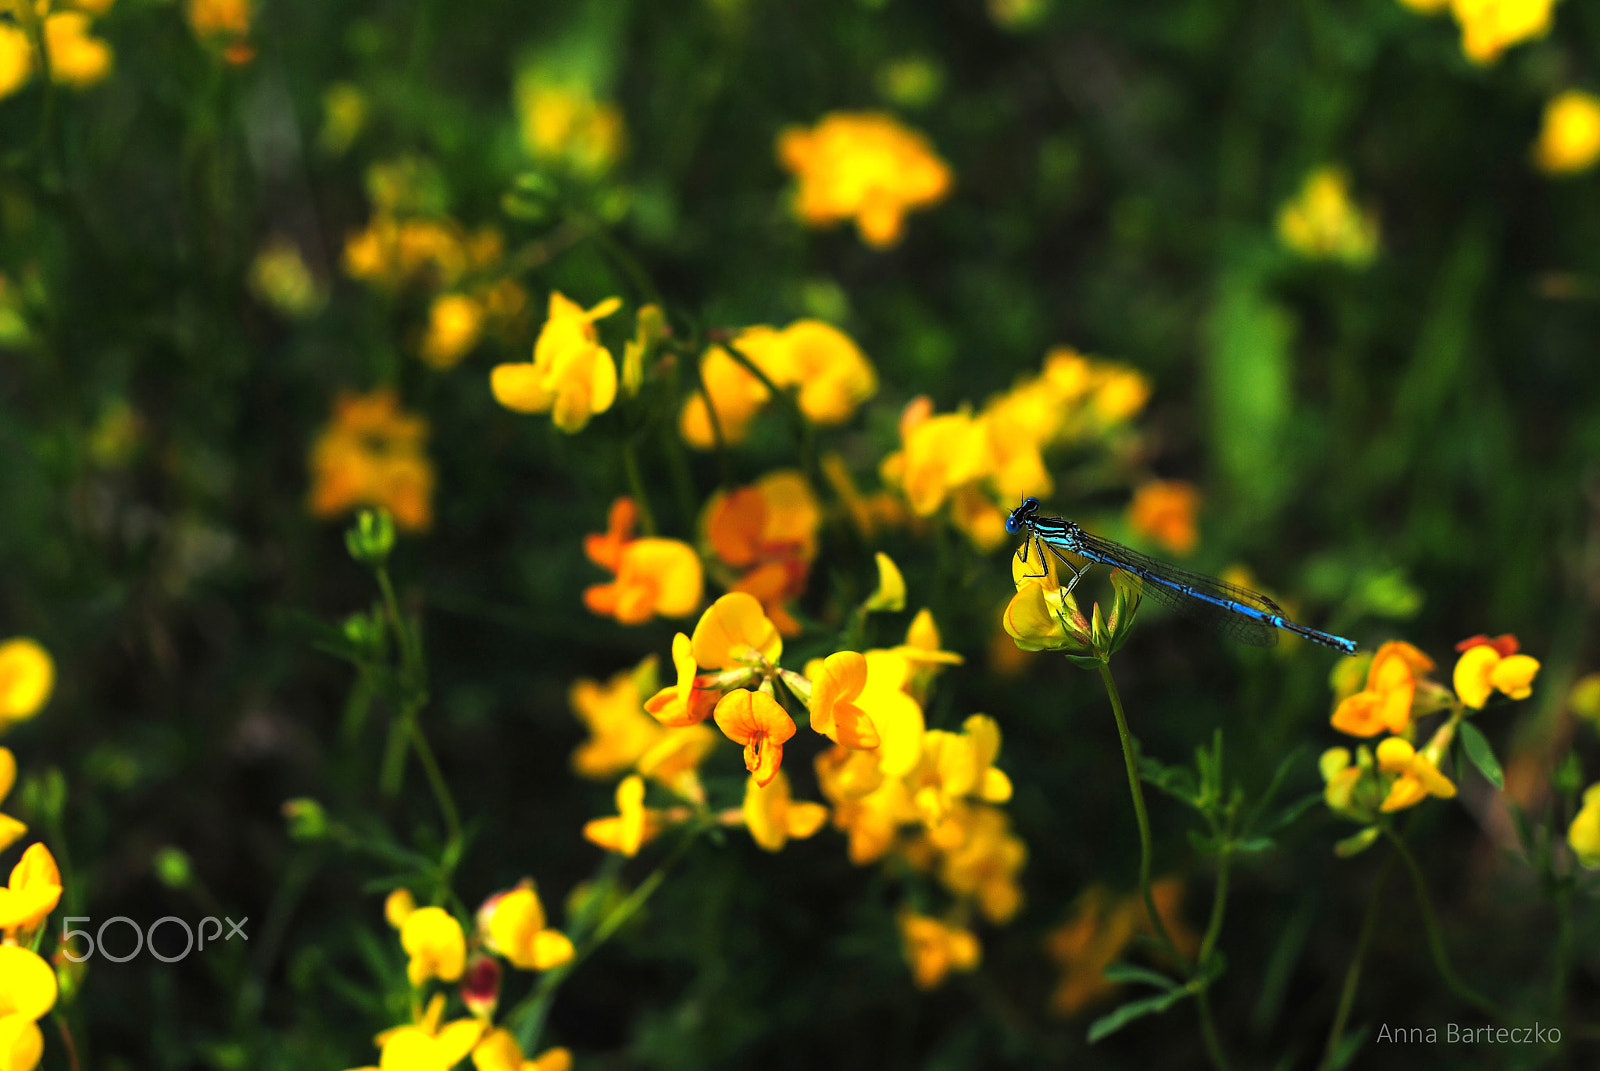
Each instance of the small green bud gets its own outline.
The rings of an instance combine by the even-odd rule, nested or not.
[[[285,802],[282,806],[282,812],[288,822],[288,831],[291,838],[298,840],[316,840],[326,836],[328,825],[326,813],[320,803],[310,798],[297,798]]]
[[[362,510],[358,515],[355,524],[345,532],[346,547],[352,558],[359,563],[375,567],[384,564],[395,543],[395,529],[392,516],[385,510],[375,510]]]
[[[153,867],[156,877],[165,885],[174,889],[182,889],[189,885],[193,877],[191,862],[188,856],[179,848],[168,846],[157,851],[153,860]]]

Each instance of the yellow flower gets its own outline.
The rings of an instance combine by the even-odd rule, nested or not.
[[[780,769],[773,779],[764,785],[753,775],[747,779],[742,814],[744,822],[757,845],[769,852],[779,852],[790,838],[806,839],[813,835],[828,818],[828,808],[818,803],[792,800],[789,781]]]
[[[868,677],[868,664],[866,658],[857,652],[843,651],[828,656],[807,673],[813,684],[810,705],[810,724],[813,729],[846,747],[857,749],[871,749],[878,747],[879,739],[873,721],[857,702],[865,688]]]
[[[251,266],[249,280],[252,292],[266,304],[281,314],[293,318],[303,318],[316,312],[325,304],[326,298],[294,242],[282,236],[276,236],[268,241],[257,254]]]
[[[966,972],[975,969],[981,958],[981,946],[975,935],[963,927],[908,911],[899,916],[904,954],[911,968],[914,983],[921,989],[930,989],[939,985],[951,971]]]
[[[1376,253],[1379,233],[1376,217],[1359,209],[1349,198],[1347,175],[1338,168],[1322,168],[1309,173],[1300,192],[1280,209],[1277,223],[1280,238],[1290,249],[1307,258],[1340,260],[1355,267],[1371,262]]]
[[[1600,868],[1600,783],[1588,787],[1583,794],[1582,806],[1569,827],[1567,839],[1582,866],[1588,869]]]
[[[766,617],[758,600],[746,593],[734,592],[718,598],[703,614],[697,624],[691,642],[694,661],[699,666],[724,670],[762,664],[777,664],[782,652],[782,639],[775,625]]]
[[[55,665],[48,652],[37,641],[24,637],[16,637],[0,643],[0,733],[12,723],[30,718],[42,708],[52,694],[55,678]]]
[[[437,296],[431,305],[428,326],[421,343],[420,354],[425,363],[436,369],[443,370],[451,368],[476,346],[482,334],[485,316],[484,305],[471,297],[456,292]]]
[[[35,1023],[53,1008],[57,997],[58,985],[55,973],[47,962],[30,950],[12,945],[0,945],[0,1066],[9,1071],[31,1071],[38,1066],[43,1050],[43,1038]]]
[[[1129,523],[1134,530],[1176,554],[1187,555],[1193,550],[1197,540],[1196,516],[1199,504],[1199,493],[1192,483],[1179,480],[1158,480],[1145,483],[1136,490],[1129,508]]]
[[[405,918],[400,931],[401,943],[410,958],[407,974],[412,986],[420,986],[433,977],[451,983],[461,977],[465,963],[465,939],[459,922],[441,907],[423,907],[412,912]]]
[[[0,747],[0,803],[4,800],[14,785],[17,769],[14,755],[8,748]],[[27,825],[10,816],[0,813],[0,851],[6,849],[27,833]]]
[[[682,633],[676,633],[673,640],[672,655],[677,676],[677,683],[661,689],[645,703],[645,709],[663,725],[675,727],[696,725],[709,717],[721,695],[719,690],[701,687],[697,678],[697,667],[690,638]]]
[[[636,855],[641,847],[661,831],[663,824],[660,812],[643,806],[645,787],[642,777],[631,775],[619,783],[614,797],[619,815],[591,820],[586,824],[583,832],[586,839],[606,849],[631,858]]]
[[[251,0],[190,0],[188,7],[188,19],[195,35],[204,38],[216,36],[242,36],[249,32],[251,17]]]
[[[394,391],[384,388],[365,396],[343,391],[336,401],[333,417],[314,442],[311,454],[313,483],[309,504],[311,512],[318,517],[335,517],[359,506],[376,506],[389,510],[399,528],[425,531],[431,524],[431,501],[435,470],[425,454],[428,422],[401,409]]]
[[[1462,30],[1462,50],[1474,63],[1487,64],[1497,59],[1506,48],[1531,38],[1544,35],[1549,30],[1555,0],[1450,0],[1451,9]]]
[[[885,481],[901,487],[914,514],[926,517],[937,511],[954,489],[988,474],[991,466],[987,428],[965,411],[933,417],[926,399],[920,399],[908,406],[901,423],[902,450],[884,460],[883,471]]]
[[[596,177],[606,172],[621,156],[625,148],[626,130],[622,114],[614,104],[595,100],[587,87],[575,84],[559,84],[542,80],[536,72],[528,71],[517,77],[515,99],[523,145],[532,157],[544,162],[558,164],[583,177]]]
[[[816,756],[815,767],[821,792],[833,805],[833,825],[847,834],[847,856],[852,864],[862,866],[882,858],[893,848],[900,825],[917,820],[917,814],[903,781],[898,777],[886,777],[872,753],[856,751],[837,746]]]
[[[915,800],[930,828],[936,826],[956,800],[969,797],[992,803],[1002,803],[1010,799],[1013,788],[1008,777],[992,765],[1000,749],[1000,731],[995,719],[976,713],[965,720],[961,734],[935,729],[924,733],[922,761],[918,779],[922,784],[915,794]]]
[[[653,679],[653,655],[639,667],[621,671],[604,684],[588,679],[578,679],[569,690],[569,702],[574,712],[587,728],[591,736],[573,752],[572,762],[575,772],[590,779],[605,780],[631,769],[642,755],[657,743],[665,730],[645,712],[639,686],[642,673]]]
[[[402,887],[392,890],[385,900],[384,910],[385,918],[389,925],[397,930],[403,926],[406,919],[417,910],[415,899],[409,890]]]
[[[1022,894],[1016,878],[1027,859],[1027,846],[1011,832],[1006,814],[995,806],[965,807],[961,840],[945,850],[940,862],[939,878],[957,896],[976,898],[980,911],[993,923],[1004,924],[1013,918],[1022,905]]]
[[[659,538],[644,538],[625,542],[618,556],[615,581],[589,587],[584,592],[584,604],[593,612],[614,618],[621,624],[642,624],[653,616],[684,617],[694,613],[700,604],[703,593],[703,568],[695,550],[683,541]]]
[[[515,967],[525,970],[548,970],[571,960],[575,953],[572,942],[564,933],[547,927],[545,913],[536,891],[529,880],[516,889],[490,897],[479,910],[477,917],[478,928],[489,950],[503,956]]]
[[[1431,14],[1443,11],[1449,6],[1451,0],[1398,0],[1403,5],[1422,14]]]
[[[820,320],[802,319],[791,324],[778,334],[784,351],[785,375],[779,382],[779,386],[798,385],[797,401],[802,412],[811,422],[822,425],[839,424],[849,419],[859,405],[877,392],[876,370],[851,338],[834,326]]]
[[[864,652],[867,675],[865,684],[854,703],[869,717],[878,734],[877,755],[880,769],[886,777],[900,778],[910,774],[920,763],[925,732],[925,720],[921,706],[907,690],[912,678],[911,661],[896,650],[873,649]]]
[[[532,1060],[525,1059],[520,1047],[511,1033],[504,1029],[494,1029],[487,1033],[472,1051],[472,1062],[477,1071],[570,1071],[572,1060],[570,1052],[564,1048],[551,1048]]]
[[[0,99],[10,95],[25,85],[32,73],[33,63],[32,47],[25,31],[11,22],[0,23]]]
[[[113,61],[112,49],[103,40],[90,36],[90,18],[86,13],[74,11],[62,11],[49,14],[44,21],[44,35],[50,58],[52,79],[78,89],[86,88],[104,79],[110,72]]]
[[[734,742],[743,745],[746,768],[758,785],[765,787],[777,776],[782,761],[783,745],[796,732],[794,722],[777,701],[765,692],[740,689],[728,693],[718,702],[713,715],[719,727]]]
[[[1462,702],[1471,709],[1482,709],[1493,691],[1498,690],[1514,699],[1522,699],[1531,694],[1531,684],[1540,667],[1539,662],[1529,656],[1513,653],[1504,656],[1492,643],[1480,643],[1467,647],[1462,653],[1453,672],[1454,687]]]
[[[395,289],[412,282],[424,281],[431,286],[453,286],[468,269],[470,260],[467,244],[454,226],[427,219],[397,220],[381,210],[370,221],[366,230],[347,237],[344,253],[344,268],[352,277],[390,289]]]
[[[35,843],[27,849],[11,872],[8,886],[0,890],[0,931],[4,931],[11,939],[25,944],[58,904],[63,891],[60,872],[52,855],[43,843]]]
[[[1355,799],[1355,793],[1364,772],[1362,765],[1352,764],[1350,750],[1340,747],[1334,747],[1326,750],[1319,759],[1319,770],[1325,782],[1324,799],[1328,807],[1336,813],[1358,820],[1366,820],[1370,817],[1366,808],[1358,805]]]
[[[1547,103],[1538,140],[1534,148],[1534,161],[1541,170],[1554,175],[1581,172],[1592,166],[1600,156],[1600,97],[1580,90],[1568,90],[1557,95]]]
[[[1390,733],[1402,733],[1410,723],[1412,707],[1418,683],[1433,667],[1433,661],[1411,644],[1400,641],[1392,641],[1382,645],[1373,657],[1364,690],[1341,700],[1330,721],[1334,728],[1349,735],[1371,737],[1387,729]]]
[[[442,1023],[445,1001],[444,994],[439,993],[431,1000],[425,1012],[416,1024],[389,1029],[376,1038],[382,1052],[379,1068],[360,1071],[450,1071],[473,1050],[487,1027],[486,1023],[476,1018],[459,1019],[446,1024]]]
[[[554,425],[570,434],[581,430],[593,415],[609,410],[616,396],[617,372],[613,354],[599,343],[594,321],[609,315],[621,306],[620,298],[610,298],[586,311],[556,291],[551,294],[547,319],[536,342],[532,361],[498,365],[491,373],[491,387],[497,401],[506,408],[525,413],[551,412]]]
[[[793,207],[803,222],[812,227],[826,227],[853,218],[863,241],[876,248],[888,248],[901,238],[906,212],[930,206],[947,197],[952,181],[950,169],[922,135],[885,114],[834,112],[824,117],[814,129],[790,128],[781,133],[776,150],[781,164],[798,178],[799,186]]]
[[[899,612],[905,608],[907,593],[905,580],[898,567],[890,557],[882,552],[875,552],[875,558],[878,574],[878,582],[873,592],[862,604],[864,610],[871,612]]]
[[[1453,798],[1456,794],[1456,786],[1439,772],[1435,764],[1426,754],[1419,752],[1404,738],[1391,736],[1381,741],[1376,747],[1376,759],[1382,772],[1401,775],[1393,784],[1380,809],[1384,812],[1391,812],[1415,805],[1430,795],[1442,798]]]

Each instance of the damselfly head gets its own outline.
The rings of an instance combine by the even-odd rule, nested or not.
[[[1011,512],[1006,521],[1006,528],[1008,533],[1015,534],[1021,533],[1037,513],[1039,508],[1039,503],[1037,499],[1030,496]]]

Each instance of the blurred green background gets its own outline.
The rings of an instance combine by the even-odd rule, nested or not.
[[[370,1037],[388,1023],[373,979],[402,961],[380,912],[382,867],[286,835],[280,804],[301,795],[411,829],[433,820],[421,794],[384,813],[373,796],[374,745],[340,736],[350,669],[312,648],[312,626],[370,605],[370,579],[345,555],[340,524],[308,514],[307,451],[338,390],[389,384],[430,421],[438,484],[431,532],[402,542],[394,568],[404,597],[423,608],[434,697],[424,723],[475,833],[456,887],[487,892],[534,874],[552,912],[602,855],[579,835],[586,818],[612,812],[609,787],[576,780],[568,757],[582,735],[565,697],[575,676],[603,678],[669,647],[673,622],[628,629],[582,610],[581,588],[602,578],[580,551],[625,483],[609,425],[572,438],[493,403],[487,370],[527,349],[490,340],[446,375],[408,353],[420,307],[353,282],[339,266],[346,237],[369,220],[368,166],[401,158],[428,162],[437,204],[468,228],[494,224],[514,249],[549,233],[549,221],[507,215],[504,195],[530,166],[519,143],[514,87],[519,69],[574,71],[624,115],[627,151],[606,179],[562,187],[636,255],[668,303],[709,324],[781,323],[810,314],[841,324],[878,366],[879,398],[838,442],[863,465],[895,448],[899,406],[922,393],[944,411],[1004,389],[1058,343],[1129,363],[1151,377],[1147,464],[1202,488],[1200,569],[1244,562],[1315,624],[1371,643],[1403,636],[1449,667],[1459,638],[1512,631],[1545,666],[1532,701],[1482,724],[1506,760],[1549,766],[1568,684],[1600,663],[1593,628],[1600,578],[1600,178],[1543,175],[1529,160],[1547,98],[1600,80],[1600,10],[1580,0],[1557,5],[1553,32],[1480,67],[1463,57],[1455,24],[1384,0],[1053,0],[1009,25],[978,0],[683,0],[594,2],[263,0],[252,15],[247,63],[198,42],[179,4],[118,0],[94,25],[116,55],[110,77],[83,91],[26,86],[1,102],[0,634],[36,636],[56,656],[60,684],[49,710],[7,735],[27,779],[60,769],[69,799],[56,829],[25,812],[68,870],[67,915],[249,915],[251,940],[176,964],[93,962],[71,1015],[94,1068],[345,1068],[375,1061]],[[991,672],[986,653],[1009,587],[1004,557],[900,534],[820,566],[802,608],[823,618],[880,548],[894,555],[967,667],[944,676],[928,721],[949,728],[979,710],[1001,722],[1015,827],[1030,847],[1022,915],[986,935],[983,968],[924,995],[910,985],[879,869],[850,867],[831,832],[770,857],[741,837],[692,855],[632,929],[576,973],[555,1005],[549,1032],[587,1067],[959,1068],[1200,1066],[1191,1011],[1181,1008],[1089,1048],[1084,1023],[1047,1014],[1054,972],[1039,943],[1090,881],[1129,890],[1138,854],[1114,728],[1093,677],[1044,654],[1013,678]],[[1311,1067],[1322,1045],[1375,864],[1329,853],[1348,828],[1317,808],[1238,878],[1215,1005],[1225,1040],[1244,1066]],[[1173,621],[1136,635],[1117,668],[1147,752],[1177,763],[1223,726],[1234,775],[1256,790],[1296,745],[1294,794],[1321,790],[1312,758],[1330,743],[1326,652],[1237,650]],[[838,109],[885,109],[925,133],[955,173],[954,191],[887,252],[867,248],[850,227],[810,233],[791,217],[773,145],[779,130]],[[1540,1010],[1555,923],[1539,888],[1454,804],[1422,812],[1416,837],[1461,971],[1513,1007]],[[1436,981],[1408,894],[1394,883],[1356,1005],[1355,1024],[1478,1022]],[[1370,266],[1304,260],[1280,244],[1277,210],[1319,165],[1340,165],[1382,229]],[[553,287],[584,303],[643,296],[593,244],[580,244],[523,274],[536,313]],[[250,263],[273,235],[297,244],[328,301],[308,318],[286,318],[251,291]],[[1355,1067],[1535,1066],[1547,1052],[1365,1047]],[[1600,1018],[1600,933],[1584,899],[1572,939],[1574,1020]],[[342,152],[322,141],[325,91],[338,82],[365,97],[366,121]],[[793,460],[781,419],[770,418],[730,460],[741,481]],[[1177,808],[1154,804],[1159,871],[1198,877]],[[1093,518],[1120,508],[1119,497],[1062,491],[1054,505]],[[162,882],[157,862],[170,846],[190,860],[189,881]],[[663,496],[662,528],[691,538],[695,525]],[[704,493],[717,483],[716,460],[699,456],[692,476]],[[1592,729],[1579,727],[1578,749],[1599,770]],[[816,747],[797,739],[791,767],[804,772]],[[1556,1065],[1590,1066],[1576,1038]],[[1186,914],[1204,918],[1198,879]]]

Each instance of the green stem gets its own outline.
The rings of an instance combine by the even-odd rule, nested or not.
[[[1354,953],[1347,970],[1333,1024],[1330,1030],[1319,1071],[1329,1071],[1340,1043],[1345,1025],[1352,1007],[1367,951],[1375,931],[1383,891],[1397,856],[1391,852],[1379,873],[1368,903]]]
[[[1379,827],[1393,845],[1410,876],[1424,923],[1430,950],[1436,967],[1447,986],[1456,996],[1496,1019],[1505,1020],[1505,1015],[1498,1006],[1469,987],[1457,976],[1450,962],[1431,902],[1424,876],[1416,860],[1403,841],[1386,823]]]
[[[523,1052],[529,1054],[536,1052],[547,1016],[558,988],[571,973],[643,907],[706,827],[698,824],[689,828],[679,842],[647,878],[600,922],[569,961],[544,973],[534,991],[506,1017],[506,1022],[517,1024],[514,1029]]]
[[[812,485],[819,487],[823,485],[816,462],[811,424],[801,409],[795,392],[780,389],[770,377],[747,355],[740,350],[730,339],[719,343],[733,358],[762,384],[774,398],[779,398],[793,421],[802,467]]]
[[[1231,870],[1232,852],[1225,846],[1219,856],[1210,918],[1197,955],[1196,969],[1206,976],[1196,993],[1196,1002],[1204,1041],[1212,1065],[1220,1071],[1226,1071],[1229,1064],[1218,1037],[1209,1000],[1209,988],[1212,977],[1207,969],[1219,938],[1225,916]]]
[[[462,836],[462,828],[457,807],[431,749],[413,711],[408,719],[409,729],[412,743],[445,821],[450,841],[458,845]]]
[[[1564,882],[1556,891],[1556,904],[1558,919],[1558,930],[1552,975],[1551,1004],[1557,1021],[1566,1026],[1566,991],[1571,962],[1570,952],[1572,941],[1571,885]]]
[[[631,494],[638,510],[642,531],[645,536],[655,536],[657,532],[656,522],[646,494],[634,444],[631,438],[624,440],[622,447],[624,468]]]
[[[1099,662],[1099,671],[1113,710],[1123,754],[1140,837],[1140,855],[1139,888],[1154,930],[1164,951],[1185,975],[1192,971],[1188,960],[1179,952],[1158,911],[1153,897],[1151,878],[1153,849],[1149,823],[1133,742],[1128,727],[1121,699],[1107,660]]]

